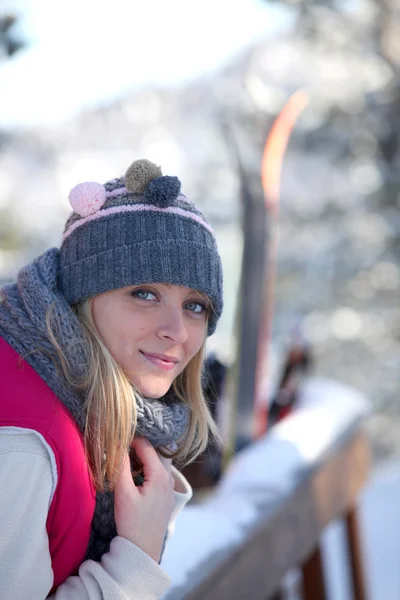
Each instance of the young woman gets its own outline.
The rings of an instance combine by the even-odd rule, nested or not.
[[[217,433],[201,391],[201,370],[205,340],[213,332],[222,310],[222,277],[221,262],[211,228],[199,210],[181,192],[178,178],[163,176],[159,168],[145,159],[132,163],[125,176],[102,184],[87,182],[74,187],[69,196],[73,212],[67,221],[60,249],[51,249],[20,271],[16,284],[0,289],[0,596],[12,600],[148,599],[161,598],[170,583],[159,564],[167,533],[180,507],[191,497],[190,485],[171,463],[183,464],[204,450],[209,432]]]

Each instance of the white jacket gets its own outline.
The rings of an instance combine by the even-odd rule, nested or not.
[[[47,515],[57,483],[57,474],[53,452],[40,435],[32,430],[13,427],[0,427],[0,562],[1,600],[43,600],[48,597],[53,584],[53,575],[46,528]],[[104,554],[100,563],[89,560],[83,561],[77,576],[70,576],[49,598],[53,600],[157,600],[163,596],[170,584],[169,578],[159,565],[127,539],[117,536],[111,543],[110,551]],[[187,480],[172,466],[172,472],[176,482],[175,491],[175,507],[168,530],[173,530],[175,517],[192,496],[192,490]]]

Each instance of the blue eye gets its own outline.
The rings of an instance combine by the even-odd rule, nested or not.
[[[156,299],[156,297],[154,293],[148,290],[142,289],[138,289],[131,292],[131,296],[132,296],[139,299],[147,301]]]
[[[201,303],[192,301],[185,304],[185,308],[191,312],[195,313],[196,314],[201,314],[205,313],[207,309],[205,305]]]

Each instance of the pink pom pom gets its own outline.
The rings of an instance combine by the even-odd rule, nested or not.
[[[74,212],[84,217],[96,212],[102,207],[106,200],[106,191],[103,185],[96,182],[85,182],[77,185],[70,191],[69,200]]]

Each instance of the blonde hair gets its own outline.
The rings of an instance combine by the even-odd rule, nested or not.
[[[118,477],[124,456],[133,438],[136,426],[136,403],[135,394],[139,393],[119,366],[102,340],[95,325],[89,299],[76,305],[75,311],[81,324],[88,351],[88,366],[85,376],[79,379],[75,376],[64,352],[57,340],[51,310],[47,312],[46,321],[50,339],[56,350],[64,376],[73,388],[85,392],[85,416],[84,443],[90,469],[97,490],[104,491],[106,483],[107,489],[112,490]],[[205,345],[205,340],[201,348],[173,383],[173,389],[177,397],[190,408],[189,428],[180,441],[175,452],[163,448],[159,451],[165,456],[173,458],[181,465],[189,463],[206,449],[210,432],[218,442],[220,437],[203,394],[201,376]]]

